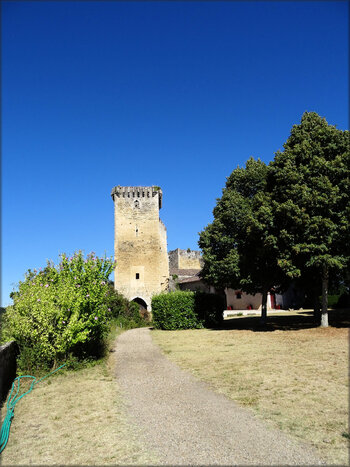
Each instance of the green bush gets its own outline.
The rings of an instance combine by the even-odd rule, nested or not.
[[[110,313],[113,318],[117,318],[119,324],[124,328],[128,328],[140,327],[149,325],[149,322],[142,317],[140,313],[139,305],[136,303],[127,299],[122,295],[114,289],[112,284],[110,284],[109,296],[108,305]]]
[[[103,347],[104,339],[108,332],[109,322],[111,318],[110,293],[108,282],[108,278],[113,268],[112,260],[105,258],[98,258],[93,252],[84,259],[82,252],[77,252],[70,259],[62,253],[60,264],[56,267],[50,261],[43,270],[28,271],[23,282],[19,283],[18,291],[12,294],[14,304],[7,308],[6,317],[7,338],[16,340],[20,351],[19,366],[28,369],[45,368],[55,366],[71,357],[80,359],[99,356]]]
[[[222,300],[219,296],[212,294],[207,294],[202,292],[184,291],[175,291],[165,294],[165,293],[157,295],[152,298],[152,305],[153,323],[156,328],[169,330],[182,329],[202,328],[205,326],[214,326],[219,324],[222,319],[223,305]]]
[[[7,333],[6,312],[6,308],[0,307],[0,345],[4,345],[7,341],[8,343]]]
[[[173,291],[175,292],[165,293],[157,295],[152,298],[152,307],[153,323],[156,328],[171,330],[178,329],[182,329],[199,328],[203,327],[195,313],[195,293],[190,291]]]
[[[328,307],[332,308],[336,306],[340,297],[339,293],[338,295],[328,295]],[[322,303],[322,296],[321,298],[320,303]]]

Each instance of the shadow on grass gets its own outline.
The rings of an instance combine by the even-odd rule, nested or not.
[[[220,328],[211,328],[214,330],[250,330],[256,332],[270,332],[278,330],[286,331],[295,330],[300,330],[312,328],[316,328],[320,326],[320,321],[315,319],[312,311],[304,311],[300,312],[296,311],[294,315],[271,315],[267,317],[267,322],[265,325],[261,325],[260,320],[260,315],[256,316],[242,317],[237,317],[225,320]],[[329,326],[339,328],[350,328],[350,309],[342,309],[340,310],[329,310],[328,312]]]

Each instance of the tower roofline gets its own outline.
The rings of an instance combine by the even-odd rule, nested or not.
[[[127,198],[125,197],[132,198],[149,198],[158,195],[159,199],[159,210],[162,206],[162,189],[158,186],[115,186],[111,192],[111,197],[115,202],[115,198]]]

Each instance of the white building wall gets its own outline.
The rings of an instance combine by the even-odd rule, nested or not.
[[[228,288],[225,289],[227,303],[227,307],[231,306],[233,310],[247,310],[250,305],[252,310],[261,310],[262,302],[262,294],[258,293],[254,295],[247,294],[238,290],[235,290]],[[268,292],[267,303],[267,310],[271,310],[271,298]]]

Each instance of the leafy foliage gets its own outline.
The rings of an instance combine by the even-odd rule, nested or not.
[[[202,277],[215,286],[239,288],[248,293],[262,293],[262,315],[266,306],[266,293],[272,287],[282,289],[292,280],[302,285],[314,299],[316,309],[319,295],[322,288],[323,300],[323,315],[327,307],[328,282],[331,273],[340,281],[344,280],[350,264],[350,144],[348,131],[343,132],[330,125],[314,112],[305,112],[299,125],[294,125],[282,152],[277,152],[274,161],[267,166],[259,160],[249,159],[245,168],[236,168],[227,180],[223,193],[214,210],[214,221],[201,232],[199,244],[203,251],[204,265]]]
[[[247,162],[245,168],[237,167],[228,178],[222,195],[213,211],[214,219],[213,223],[208,225],[200,235],[199,245],[203,251],[204,266],[201,275],[210,283],[219,287],[239,288],[248,293],[254,294],[258,292],[263,294],[262,312],[266,314],[266,304],[267,292],[273,287],[284,285],[285,279],[278,264],[278,247],[274,225],[274,218],[267,186],[267,177],[269,169],[260,159],[256,160],[250,158]]]
[[[106,258],[98,258],[93,252],[84,259],[82,252],[77,252],[70,258],[62,253],[60,263],[56,268],[50,261],[43,270],[28,271],[23,282],[19,283],[18,291],[13,293],[14,304],[8,308],[6,313],[7,337],[16,340],[20,351],[19,363],[20,367],[30,369],[53,366],[66,359],[70,356],[79,359],[98,356],[103,344],[103,340],[108,331],[108,323],[111,317],[111,308],[109,304],[109,294],[108,277],[113,267],[112,261]]]
[[[136,303],[127,299],[122,295],[114,289],[112,283],[109,286],[109,294],[108,303],[110,311],[111,317],[117,319],[118,325],[124,328],[132,328],[137,327],[148,326],[149,322],[140,315],[139,305]]]
[[[203,327],[203,325],[198,319],[195,313],[195,293],[190,291],[176,291],[152,296],[152,307],[153,323],[156,328],[169,330],[199,328]]]
[[[152,305],[153,323],[156,328],[169,330],[201,328],[205,326],[211,326],[219,324],[222,318],[223,306],[222,299],[218,296],[201,292],[185,291],[175,291],[165,294],[155,295],[152,299]]]
[[[319,294],[321,282],[323,289],[323,313],[326,313],[328,280],[331,273],[340,275],[348,269],[350,256],[350,151],[349,132],[339,130],[327,123],[325,119],[313,112],[305,112],[299,125],[294,125],[289,138],[284,145],[284,151],[276,153],[269,176],[269,187],[276,224],[280,227],[278,242],[281,253],[279,264],[286,274],[292,277],[301,276],[306,286],[314,289],[314,294]]]

